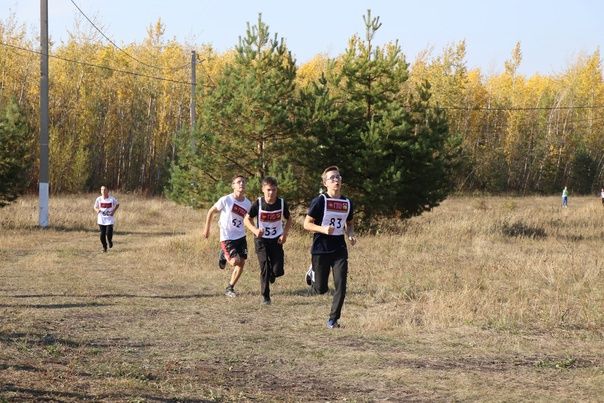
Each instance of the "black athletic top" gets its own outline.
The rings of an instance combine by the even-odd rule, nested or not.
[[[261,197],[262,206],[262,210],[267,211],[273,211],[281,209],[281,198],[276,199],[275,203],[271,204],[267,203],[264,197]],[[252,219],[258,216],[259,208],[258,199],[256,198],[252,204],[248,214]],[[287,202],[283,199],[283,215],[286,220],[290,218],[290,213],[289,208]],[[257,227],[257,220],[256,225]]]
[[[311,254],[316,255],[333,253],[347,248],[345,239],[345,235],[328,235],[315,232],[313,236],[313,242],[311,248]],[[315,224],[320,226],[323,220],[325,205],[325,198],[322,194],[312,199],[307,215],[313,218]],[[346,221],[347,223],[352,221],[354,213],[354,210],[352,201],[341,195],[338,199],[347,199],[350,204],[350,209]]]

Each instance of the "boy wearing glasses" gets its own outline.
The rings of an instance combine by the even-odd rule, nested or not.
[[[326,192],[314,198],[311,203],[304,221],[304,229],[314,233],[311,251],[313,272],[311,276],[311,293],[316,294],[325,294],[328,290],[328,282],[330,271],[333,270],[333,274],[335,289],[330,314],[326,326],[331,329],[339,327],[339,320],[346,292],[348,265],[348,254],[346,242],[346,236],[353,246],[356,242],[353,223],[353,206],[351,200],[341,195],[342,177],[337,166],[330,166],[323,171],[322,178],[323,184],[326,188]]]
[[[232,181],[232,185],[233,193],[222,197],[208,210],[203,235],[207,239],[210,233],[210,224],[215,214],[220,212],[219,222],[220,234],[221,258],[219,261],[220,268],[224,268],[227,262],[234,268],[228,285],[225,291],[225,295],[229,297],[235,297],[236,295],[234,288],[242,273],[247,257],[247,245],[244,224],[244,218],[250,209],[252,203],[245,197],[245,191],[246,179],[240,175],[236,175]]]

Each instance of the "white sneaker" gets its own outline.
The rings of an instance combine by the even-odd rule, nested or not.
[[[236,297],[237,295],[233,288],[231,287],[227,287],[225,291],[225,295],[228,297]]]
[[[306,283],[310,286],[314,282],[315,274],[311,265],[308,270],[305,276]]]

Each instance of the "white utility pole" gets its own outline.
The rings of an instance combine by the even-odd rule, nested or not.
[[[44,228],[49,226],[49,220],[48,216],[49,210],[49,149],[48,96],[49,89],[48,68],[48,0],[40,0],[40,25],[41,29],[40,34],[40,108],[40,155],[39,178],[39,226]]]

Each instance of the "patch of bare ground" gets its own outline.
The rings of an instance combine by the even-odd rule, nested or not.
[[[229,275],[216,266],[217,239],[202,241],[200,231],[204,213],[157,200],[122,196],[114,248],[102,254],[91,216],[90,200],[81,196],[53,202],[72,206],[71,215],[55,217],[58,227],[42,231],[28,224],[35,199],[25,199],[0,211],[0,224],[11,221],[0,235],[0,402],[26,401],[199,402],[256,401],[512,401],[519,400],[596,401],[604,395],[603,262],[598,253],[603,217],[588,199],[574,199],[575,211],[550,208],[558,199],[451,199],[430,213],[406,223],[401,232],[362,237],[350,254],[349,290],[339,330],[327,330],[325,324],[332,296],[309,297],[304,282],[310,236],[295,230],[286,245],[287,273],[272,286],[273,305],[260,305],[257,262],[252,254],[238,288],[239,296],[230,300],[222,294]],[[539,237],[507,231],[505,221],[520,229],[539,229]]]

